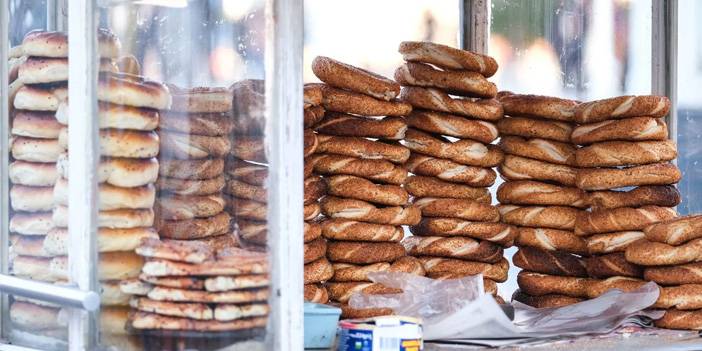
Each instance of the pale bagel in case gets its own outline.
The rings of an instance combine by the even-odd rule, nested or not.
[[[56,119],[52,112],[32,111],[16,111],[12,123],[11,135],[20,136],[31,138],[50,139],[57,139],[62,126]]]
[[[98,120],[100,129],[125,129],[145,131],[151,131],[159,127],[160,112],[154,109],[142,108],[99,102],[98,107]],[[60,123],[64,125],[68,125],[69,111],[69,104],[65,102],[60,104],[55,114],[55,119]]]
[[[141,76],[132,75],[123,73],[114,73],[110,74],[102,74],[98,82],[97,96],[100,101],[121,105],[165,110],[170,108],[172,101],[170,93],[167,87],[161,83],[149,80]]]
[[[10,181],[14,184],[41,187],[53,186],[58,178],[59,177],[56,164],[52,163],[38,163],[22,161],[14,161],[8,167]]]
[[[33,213],[19,212],[12,215],[10,219],[9,228],[10,232],[25,235],[45,235],[53,228],[59,225],[54,223],[51,212],[39,212]]]
[[[114,186],[106,183],[98,185],[98,208],[102,211],[124,209],[151,209],[155,203],[156,191],[154,186],[150,184],[144,186],[127,188]],[[60,178],[56,183],[53,189],[53,196],[54,204],[68,206],[69,190],[68,180],[64,178]]]
[[[59,58],[37,57],[31,56],[19,67],[18,76],[25,84],[39,84],[69,81],[68,58]],[[99,63],[99,68],[100,72],[118,72],[117,66],[110,59],[102,59]]]
[[[42,139],[22,137],[17,137],[12,139],[11,147],[12,157],[20,161],[47,163],[56,162],[59,155],[65,151],[65,147],[56,139]]]
[[[10,202],[13,210],[17,211],[36,212],[42,212],[51,211],[54,205],[53,191],[53,187],[33,187],[18,185],[13,185],[10,191]]]
[[[159,163],[155,158],[143,159],[119,158],[103,158],[98,165],[97,176],[99,183],[105,183],[120,187],[133,187],[142,186],[155,182],[158,177]],[[68,155],[64,153],[59,156],[56,165],[58,172],[62,177],[67,178],[69,164]]]
[[[136,227],[138,228],[122,229],[99,228],[97,234],[98,252],[132,251],[141,245],[142,241],[146,239],[158,239],[158,234],[153,228],[145,227]],[[68,228],[56,228],[49,231],[43,242],[43,247],[45,251],[55,256],[68,255]]]
[[[98,214],[98,227],[102,228],[123,229],[142,227],[149,227],[153,225],[154,221],[154,212],[150,209],[121,209],[117,210],[101,211]],[[53,211],[52,220],[56,227],[68,227],[69,212],[67,206],[56,206]]]
[[[39,31],[32,31],[25,36],[22,43],[22,52],[27,56],[50,57],[68,57],[68,34],[61,32]],[[97,49],[101,57],[110,58],[117,58],[121,49],[121,44],[117,36],[107,29],[99,28],[97,31]]]
[[[100,135],[100,155],[108,157],[133,158],[149,158],[156,157],[159,153],[159,137],[157,133],[153,131],[140,131],[120,129],[101,129],[99,133]],[[64,150],[68,148],[68,128],[63,128],[58,139],[59,144]]]
[[[56,111],[63,102],[67,101],[68,97],[68,90],[66,85],[59,85],[48,87],[44,87],[23,85],[16,90],[13,102],[14,108],[18,110],[45,111]]]

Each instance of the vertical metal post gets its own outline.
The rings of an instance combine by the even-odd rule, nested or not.
[[[46,0],[46,31],[56,31],[57,27],[56,18],[58,13],[57,8],[57,0]]]
[[[9,96],[8,52],[9,48],[9,0],[0,0],[0,274],[8,275],[9,271],[9,174],[8,166],[9,162],[9,137],[10,133]],[[9,320],[9,300],[7,294],[0,294],[0,339],[4,339],[8,338],[10,325]]]
[[[99,160],[99,130],[97,116],[97,16],[95,0],[68,0],[69,68],[69,101],[70,105],[68,154],[70,163],[69,173],[69,267],[70,279],[82,291],[97,291],[97,275],[98,261],[96,245],[97,219],[97,184],[96,171]],[[98,338],[97,331],[96,314],[71,308],[69,326],[69,344],[71,350],[91,350],[96,347]]]
[[[266,0],[266,46],[265,50],[266,104],[267,125],[266,130],[267,155],[270,163],[268,186],[268,238],[271,264],[272,290],[270,301],[272,312],[266,349],[281,351],[303,350],[303,340],[303,221],[299,215],[303,210],[303,128],[302,113],[303,1],[299,0]]]
[[[66,13],[67,7],[66,0],[46,0],[46,31],[66,31]]]
[[[462,0],[460,3],[460,30],[459,43],[463,49],[479,53],[487,54],[488,50],[490,28],[491,0]]]
[[[666,96],[670,99],[672,107],[666,121],[668,125],[669,133],[669,138],[677,142],[677,64],[678,42],[678,0],[657,0],[652,2],[652,83],[651,85],[653,94]]]

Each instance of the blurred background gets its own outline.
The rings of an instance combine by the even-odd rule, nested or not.
[[[493,0],[489,54],[497,58],[500,68],[492,79],[500,90],[565,97],[584,101],[625,94],[648,94],[651,88],[651,0],[543,0],[537,1]],[[264,37],[262,0],[172,0],[169,7],[128,4],[115,5],[101,11],[101,23],[114,31],[125,45],[125,51],[133,53],[143,65],[144,74],[152,78],[185,86],[211,85],[226,86],[243,78],[263,78]],[[459,2],[455,0],[305,0],[305,36],[304,77],[307,82],[316,81],[309,67],[315,55],[325,55],[390,77],[402,61],[397,49],[400,42],[406,40],[423,40],[457,46],[459,30]],[[678,73],[678,122],[679,164],[685,176],[679,186],[685,200],[678,210],[683,214],[702,211],[702,127],[702,20],[702,1],[679,0]],[[45,21],[44,1],[11,0],[12,18],[20,19],[11,34],[12,45],[18,44],[29,29],[43,28]],[[506,298],[516,286],[513,281],[500,290]]]

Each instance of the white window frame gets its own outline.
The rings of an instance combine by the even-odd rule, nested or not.
[[[268,188],[268,236],[271,277],[271,292],[270,296],[271,314],[267,337],[267,349],[282,351],[303,350],[303,220],[301,214],[303,210],[303,99],[302,89],[303,27],[303,0],[266,0],[265,90],[266,94],[266,146],[269,165]]]

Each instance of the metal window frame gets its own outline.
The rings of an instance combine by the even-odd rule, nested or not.
[[[302,94],[303,38],[303,0],[266,0],[266,47],[265,51],[266,91],[266,144],[270,170],[268,178],[268,235],[271,278],[271,289],[270,299],[271,311],[267,339],[267,349],[282,351],[303,350],[303,218],[299,215],[303,210],[303,147],[303,98]]]
[[[69,241],[68,249],[69,279],[81,291],[97,293],[98,285],[97,222],[98,210],[97,169],[100,157],[99,142],[99,123],[97,117],[97,69],[98,65],[97,34],[97,6],[94,0],[69,0],[68,4],[69,70],[70,79],[68,93],[70,105],[69,123],[68,154],[70,165],[68,171]],[[68,338],[70,350],[93,350],[98,344],[97,313],[74,308],[69,310],[69,333]]]
[[[677,108],[677,92],[678,66],[677,62],[678,48],[678,0],[653,0],[652,5],[651,51],[652,58],[651,62],[652,82],[651,86],[652,94],[667,96],[670,100],[672,106],[666,121],[668,126],[669,138],[677,143],[677,121],[678,117]],[[677,163],[677,159],[673,162]]]
[[[490,35],[491,7],[491,0],[461,0],[459,4],[459,24],[460,28],[459,37],[459,44],[463,49],[487,55]]]
[[[9,273],[9,209],[10,205],[9,200],[9,171],[7,166],[9,165],[9,134],[10,130],[9,115],[9,67],[8,63],[9,35],[9,0],[0,0],[0,152],[0,187],[0,225],[0,260],[0,275],[7,276]],[[8,295],[3,293],[0,298],[0,339],[8,339],[10,323],[9,314],[9,299]]]

